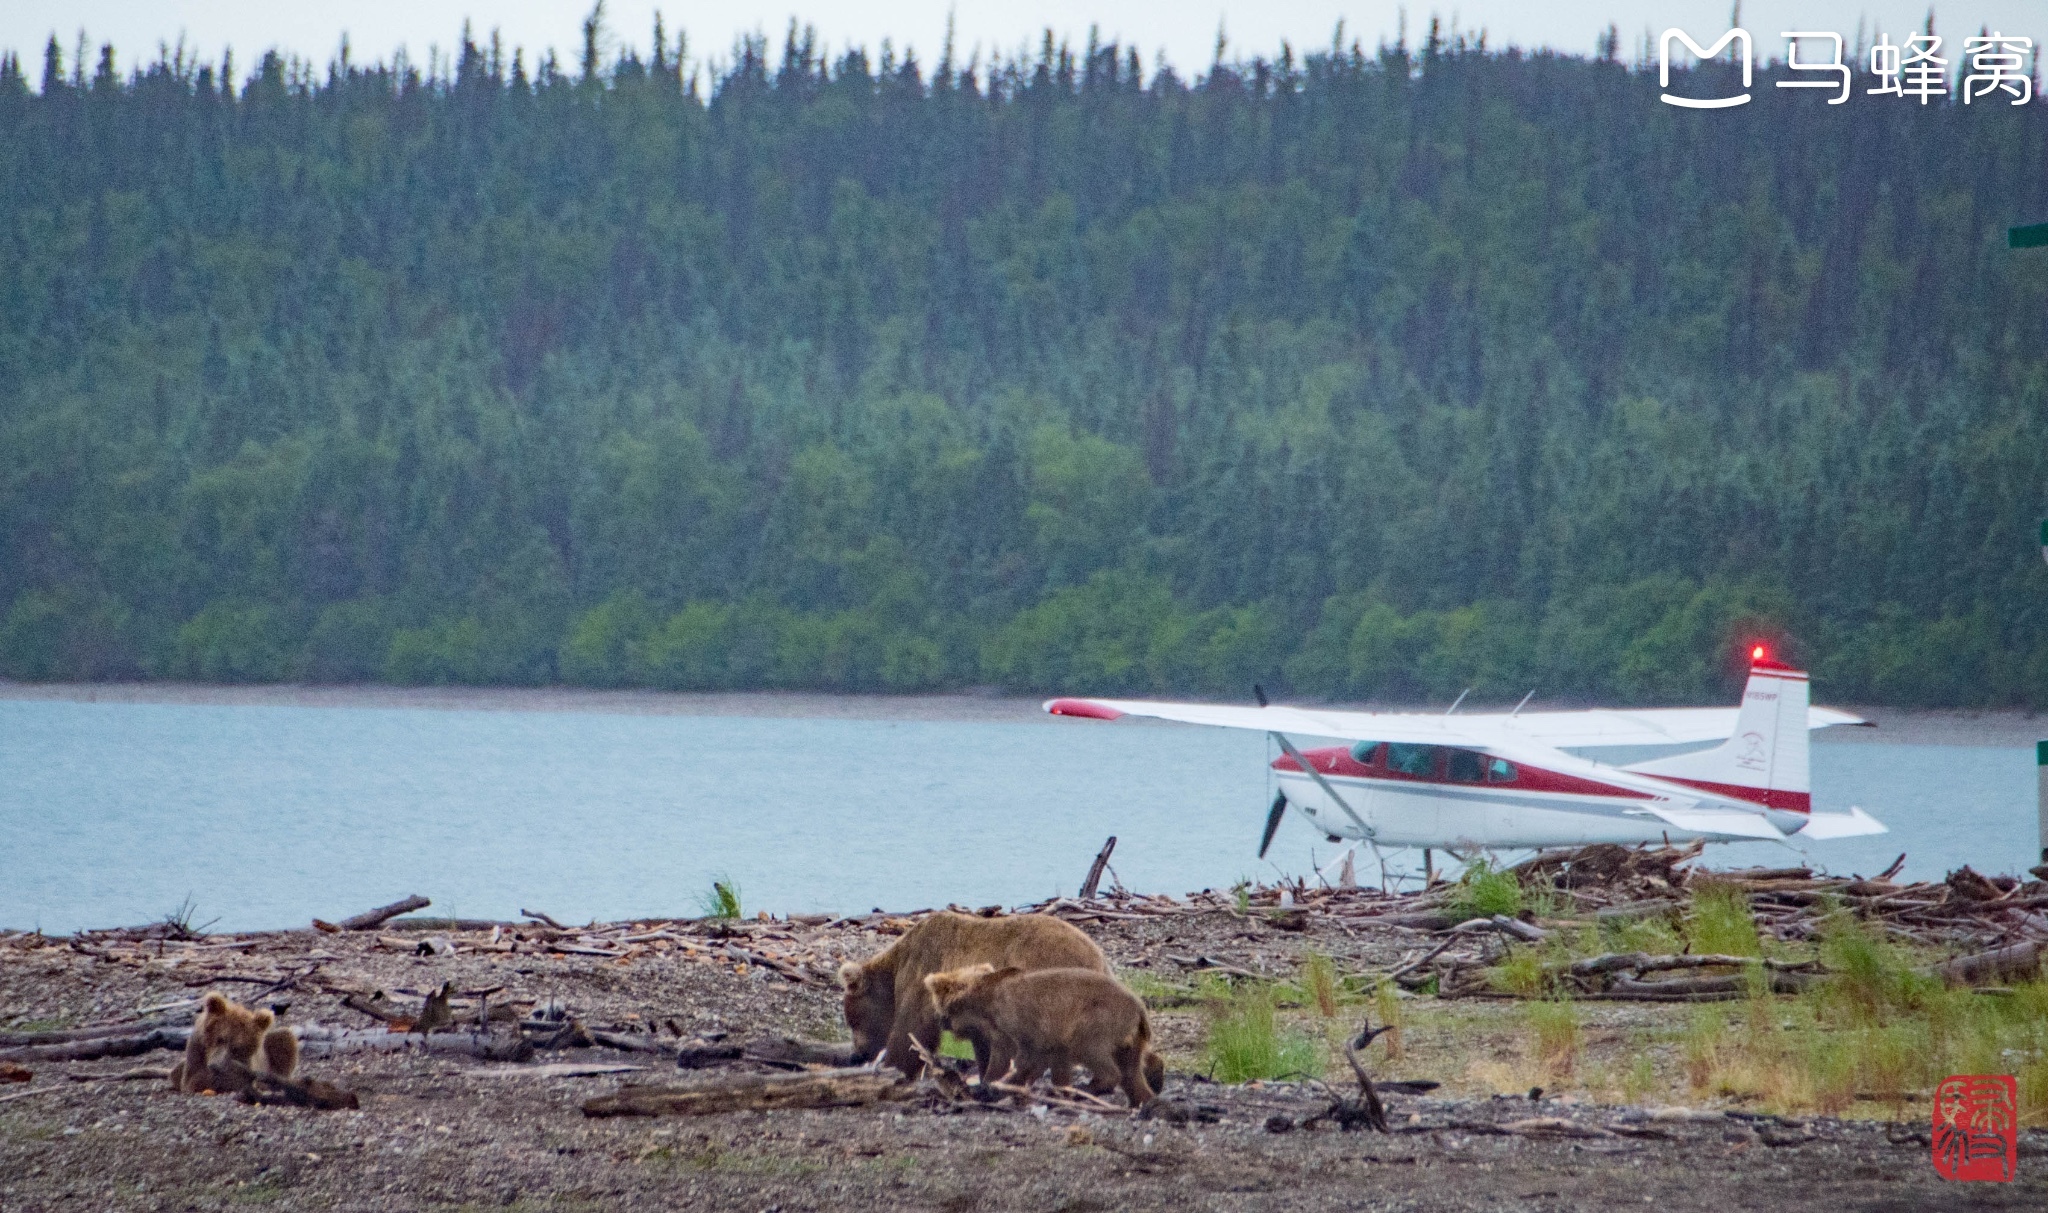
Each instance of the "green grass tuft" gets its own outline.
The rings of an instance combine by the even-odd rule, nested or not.
[[[1512,872],[1495,868],[1484,858],[1469,865],[1461,875],[1447,909],[1461,920],[1499,915],[1514,917],[1524,908],[1524,895],[1519,879]]]
[[[1568,998],[1534,1000],[1526,1005],[1526,1013],[1534,1044],[1534,1054],[1537,1062],[1552,1079],[1570,1075],[1577,1063],[1581,1047],[1580,1025],[1576,1006]]]
[[[1206,1049],[1212,1078],[1229,1083],[1292,1076],[1319,1076],[1322,1070],[1323,1053],[1315,1040],[1300,1032],[1283,1030],[1278,1025],[1271,990],[1263,985],[1248,983],[1225,998],[1212,1001],[1209,1010],[1209,1029]]]
[[[722,876],[715,879],[710,889],[700,896],[699,903],[705,917],[715,919],[739,919],[742,915],[742,904],[739,886],[728,876]]]
[[[1311,1006],[1325,1019],[1334,1018],[1339,1012],[1339,1002],[1342,992],[1334,965],[1330,957],[1320,952],[1310,951],[1305,954],[1299,979],[1304,1003]]]
[[[1745,890],[1731,883],[1700,879],[1693,884],[1691,911],[1685,921],[1685,934],[1694,953],[1705,954],[1762,957],[1762,947]]]

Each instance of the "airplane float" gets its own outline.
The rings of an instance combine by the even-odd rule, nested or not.
[[[1442,848],[1462,858],[1479,852],[1582,845],[1830,839],[1886,832],[1886,827],[1860,809],[1815,815],[1810,808],[1809,731],[1870,723],[1841,710],[1809,706],[1808,674],[1770,659],[1757,645],[1740,707],[1524,712],[1445,715],[1343,711],[1268,704],[1261,690],[1257,707],[1090,698],[1057,698],[1042,705],[1053,715],[1111,720],[1129,716],[1268,732],[1283,753],[1272,764],[1278,786],[1258,853],[1263,858],[1288,807],[1294,807],[1332,841],[1398,848]],[[1288,735],[1345,740],[1348,744],[1301,750]],[[1630,761],[1609,764],[1588,755],[1623,753]]]

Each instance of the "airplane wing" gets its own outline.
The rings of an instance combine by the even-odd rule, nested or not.
[[[1133,716],[1204,725],[1279,732],[1352,741],[1369,740],[1485,748],[1492,735],[1466,727],[1473,718],[1414,714],[1338,712],[1275,705],[1263,707],[1130,700],[1062,698],[1045,701],[1044,708],[1049,714],[1109,720]]]
[[[1473,715],[1471,719],[1490,720],[1524,738],[1559,748],[1620,746],[1659,746],[1722,740],[1732,735],[1740,709],[1731,707],[1625,710],[1593,710],[1522,713],[1511,718],[1507,714]],[[1808,728],[1814,730],[1840,725],[1870,726],[1868,721],[1838,709],[1815,706],[1808,709]]]
[[[1727,808],[1678,807],[1651,803],[1643,805],[1639,812],[1655,817],[1688,832],[1728,835],[1777,841],[1783,841],[1786,835],[1773,826],[1759,812]]]
[[[1796,833],[1799,837],[1825,840],[1837,838],[1886,833],[1888,828],[1858,807],[1852,806],[1847,813],[1812,813],[1805,825]]]
[[[1739,708],[1711,708],[1460,714],[1377,713],[1274,705],[1267,707],[1105,699],[1062,698],[1045,701],[1044,710],[1055,715],[1113,719],[1127,715],[1206,725],[1295,733],[1320,737],[1449,745],[1507,753],[1514,750],[1643,745],[1656,746],[1720,740],[1732,735]],[[1809,729],[1869,722],[1837,709],[1809,708]]]

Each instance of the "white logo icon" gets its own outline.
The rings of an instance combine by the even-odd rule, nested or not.
[[[1660,87],[1668,89],[1670,85],[1670,50],[1674,40],[1682,43],[1701,62],[1709,61],[1732,43],[1740,44],[1743,92],[1738,96],[1710,99],[1685,98],[1663,93],[1660,98],[1665,103],[1686,108],[1705,109],[1725,108],[1743,104],[1751,100],[1748,90],[1752,83],[1753,49],[1751,36],[1747,30],[1740,28],[1731,29],[1709,47],[1702,47],[1681,29],[1674,27],[1663,32],[1659,43]]]

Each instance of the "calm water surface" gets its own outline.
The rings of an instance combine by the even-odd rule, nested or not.
[[[1106,834],[1120,836],[1113,866],[1129,887],[1177,893],[1275,873],[1253,856],[1269,792],[1266,739],[1239,731],[1077,721],[969,722],[493,711],[0,701],[0,927],[64,931],[153,920],[190,897],[219,930],[297,925],[423,892],[446,914],[507,919],[530,907],[566,920],[690,913],[715,875],[736,879],[748,907],[797,912],[1024,902],[1073,889]],[[1860,804],[1893,827],[1891,835],[1812,845],[1811,858],[1837,871],[1875,872],[1906,850],[1909,877],[1936,877],[1964,861],[1997,873],[2024,869],[2035,845],[2035,764],[2025,748],[1817,743],[1813,755],[1818,809]],[[1270,856],[1287,873],[1305,872],[1334,849],[1290,816]],[[1720,863],[1787,863],[1796,853],[1769,843],[1717,848]]]

